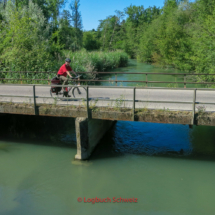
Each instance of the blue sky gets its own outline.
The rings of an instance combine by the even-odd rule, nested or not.
[[[80,0],[80,6],[79,10],[80,10],[82,16],[83,30],[88,30],[97,29],[99,22],[98,20],[102,20],[107,18],[109,15],[113,15],[115,14],[115,10],[118,10],[123,11],[124,9],[132,4],[138,6],[142,5],[145,7],[143,8],[148,8],[150,6],[163,7],[164,3],[164,0],[113,0]],[[65,7],[65,9],[68,9],[69,2]]]

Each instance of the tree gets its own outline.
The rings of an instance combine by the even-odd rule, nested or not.
[[[97,33],[94,29],[94,32],[93,30],[91,31],[87,31],[83,33],[83,47],[87,50],[95,50],[100,48],[100,44],[97,38]]]
[[[81,13],[79,11],[80,4],[80,0],[77,0],[73,1],[71,5],[70,6],[70,7],[72,11],[72,15],[71,17],[73,25],[75,32],[75,37],[73,43],[73,47],[74,51],[81,48],[82,43],[82,39],[83,35],[81,29],[82,31],[83,26],[82,25]]]
[[[1,64],[4,68],[13,70],[18,71],[37,71],[42,69],[45,70],[50,69],[53,58],[50,54],[50,49],[49,40],[47,40],[47,37],[49,29],[47,28],[44,29],[45,19],[40,8],[35,4],[29,1],[29,6],[24,6],[26,7],[16,9],[16,5],[13,4],[12,1],[8,1],[6,6],[4,10],[0,9],[4,19],[3,27],[0,33],[0,58]]]
[[[64,10],[60,19],[59,20],[59,29],[58,27],[59,32],[59,36],[60,44],[64,46],[64,49],[72,49],[72,45],[75,38],[75,30],[71,25],[71,15],[69,11],[68,10]]]
[[[125,14],[129,15],[125,22],[124,26],[125,32],[124,46],[124,50],[129,54],[131,58],[135,58],[139,46],[139,42],[140,38],[139,37],[138,32],[140,25],[143,25],[144,9],[144,7],[142,6],[132,6],[125,8]]]
[[[113,39],[116,33],[115,33],[117,29],[117,25],[120,29],[121,19],[123,16],[124,18],[124,13],[118,10],[115,11],[116,15],[115,17],[114,15],[115,21],[115,22],[113,30],[110,41],[109,46],[109,50],[112,49],[113,49],[112,44]]]
[[[116,15],[111,16],[107,17],[105,20],[99,20],[100,23],[97,29],[98,34],[97,34],[101,44],[102,44],[102,50],[114,50],[118,48],[121,48],[121,45],[123,37],[122,29],[121,28],[123,21],[121,21],[121,20],[124,15],[124,13],[116,10]]]

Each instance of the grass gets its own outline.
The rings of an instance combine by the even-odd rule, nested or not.
[[[196,107],[198,111],[198,115],[201,116],[205,115],[206,113],[206,108],[203,104],[202,106],[198,106]]]
[[[13,101],[11,97],[9,104],[12,105],[13,103]]]
[[[139,108],[135,110],[138,112],[142,112],[144,113],[150,110],[145,106],[143,108]]]
[[[162,109],[155,109],[156,111],[160,113],[161,112],[170,112],[169,108],[166,109],[165,107]]]
[[[90,102],[89,107],[93,112],[96,112],[97,108],[96,105],[98,101],[98,97],[96,100]]]
[[[57,103],[57,97],[54,97],[53,100],[54,100],[53,103],[53,107],[56,107]]]
[[[124,107],[125,105],[124,99],[125,101],[125,96],[124,95],[120,95],[120,97],[115,100],[115,102],[114,109],[118,111],[119,111],[122,106],[123,102],[124,102]]]

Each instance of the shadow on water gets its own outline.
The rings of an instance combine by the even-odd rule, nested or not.
[[[152,123],[136,122],[132,122],[118,121],[112,129],[106,133],[106,134],[100,142],[91,157],[90,160],[102,159],[114,157],[123,156],[127,154],[134,154],[138,155],[162,157],[171,158],[188,159],[197,160],[206,160],[215,161],[215,145],[214,141],[215,137],[215,127],[203,126],[195,126],[191,130],[188,125],[166,124]]]
[[[153,156],[188,159],[207,160],[215,160],[215,127],[203,126],[195,126],[191,130],[188,125],[167,124],[136,122],[118,121],[106,134],[101,140],[90,158],[92,160],[103,159],[124,156],[127,154],[132,154],[148,156]],[[46,145],[54,147],[67,147],[76,149],[75,119],[69,118],[32,116],[20,115],[0,115],[1,117],[0,131],[1,141],[12,141],[29,144]],[[0,152],[8,152],[11,150],[10,146],[3,142],[0,145]]]
[[[28,143],[40,145],[47,145],[57,147],[67,147],[76,148],[75,122],[73,118],[49,117],[38,116],[18,115],[8,114],[6,115],[0,115],[1,117],[0,132],[1,140],[8,141],[12,141],[24,143]],[[0,145],[0,150],[6,148]]]

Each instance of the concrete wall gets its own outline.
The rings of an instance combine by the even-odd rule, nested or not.
[[[80,159],[78,160],[87,159],[88,157],[88,147],[89,143],[88,139],[88,120],[87,118],[79,117],[75,120],[76,133],[77,149],[77,154],[75,155],[75,159]]]
[[[105,134],[111,127],[115,122],[116,121],[106,120],[94,119],[90,119],[88,120],[87,118],[77,117],[75,123],[76,129],[77,149],[77,153],[75,157],[77,159],[81,160],[88,159],[96,146]]]

